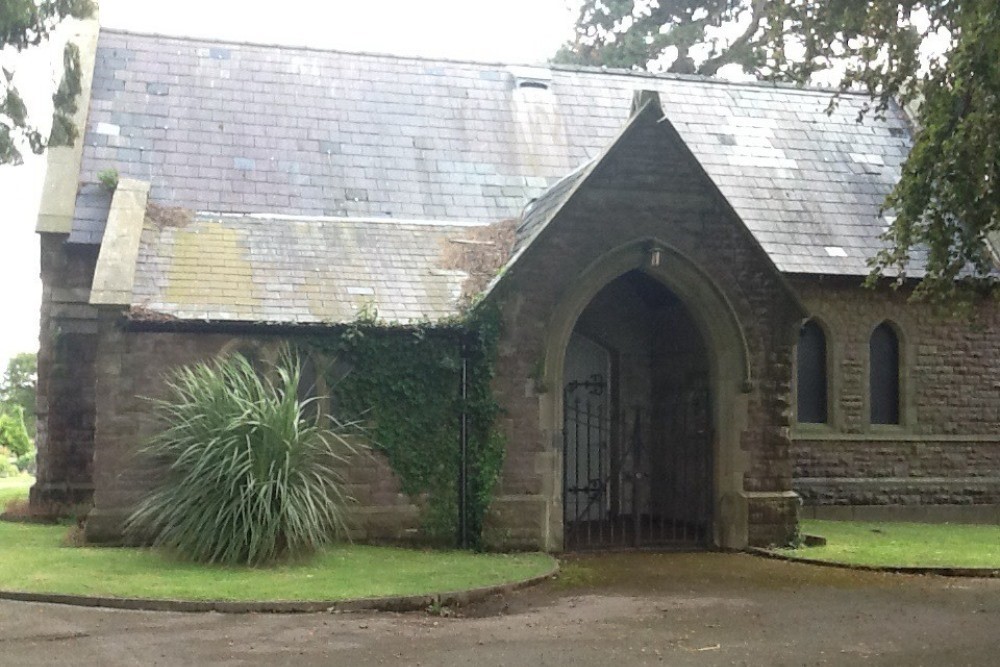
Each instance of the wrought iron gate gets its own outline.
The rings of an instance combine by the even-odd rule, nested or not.
[[[563,471],[565,544],[567,548],[575,548],[588,544],[602,544],[611,537],[614,527],[611,521],[610,499],[614,496],[610,485],[615,476],[612,474],[610,441],[612,432],[606,398],[607,384],[603,376],[596,374],[585,381],[572,381],[566,385],[564,405],[564,448]]]
[[[706,544],[710,536],[711,500],[711,473],[708,389],[702,378],[662,395],[648,425],[640,409],[634,409],[620,430],[606,396],[608,382],[598,373],[586,380],[571,380],[564,389],[564,417],[563,500],[565,548],[574,549]],[[657,435],[657,447],[646,446],[649,432]]]

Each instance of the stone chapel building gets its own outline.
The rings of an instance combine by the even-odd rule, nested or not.
[[[730,548],[790,541],[801,516],[914,518],[995,521],[1000,517],[1000,307],[982,303],[979,328],[934,318],[926,306],[907,303],[907,291],[860,286],[886,223],[879,207],[898,178],[912,138],[901,109],[857,120],[866,98],[845,93],[829,113],[831,91],[565,66],[522,67],[207,41],[102,30],[89,23],[81,30],[84,82],[76,146],[52,149],[38,226],[44,287],[39,364],[38,480],[30,495],[35,508],[93,501],[87,534],[94,540],[115,540],[123,518],[156,473],[137,468],[133,455],[150,430],[146,397],[161,394],[164,371],[183,364],[349,322],[370,309],[387,326],[455,317],[470,294],[498,306],[503,324],[494,390],[502,406],[507,452],[492,511],[509,547],[548,549],[675,543]],[[361,539],[398,539],[412,529],[417,512],[386,466],[375,462],[353,477]],[[454,260],[470,249],[496,259],[485,274]],[[118,172],[117,189],[102,186],[100,173]]]

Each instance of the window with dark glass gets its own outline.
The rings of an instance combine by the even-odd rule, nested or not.
[[[870,420],[872,424],[900,424],[900,366],[899,341],[895,331],[888,323],[882,323],[873,332],[870,339],[870,350],[869,354],[870,372],[869,384],[870,392]]]
[[[810,320],[801,327],[797,348],[797,394],[796,411],[798,423],[826,423],[828,419],[827,378],[827,355],[825,334],[817,322]]]

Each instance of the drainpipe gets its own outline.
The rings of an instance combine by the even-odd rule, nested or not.
[[[466,550],[469,546],[468,506],[468,414],[467,410],[468,388],[468,358],[466,342],[463,336],[460,348],[461,362],[460,391],[461,404],[460,425],[460,439],[459,494],[458,502],[459,508],[459,539],[460,547]]]

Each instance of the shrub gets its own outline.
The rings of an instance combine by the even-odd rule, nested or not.
[[[112,192],[116,190],[119,183],[119,174],[116,168],[109,168],[98,172],[98,180],[104,188]]]
[[[12,411],[0,413],[0,447],[4,447],[16,456],[21,456],[32,451],[33,447],[25,426],[23,412],[20,406],[14,406]]]
[[[15,459],[14,462],[15,467],[22,473],[27,473],[33,475],[36,473],[36,450],[32,449],[31,451],[20,456]]]
[[[0,444],[0,479],[16,476],[19,474],[19,471],[11,460],[11,454],[10,450]]]
[[[151,440],[144,452],[167,465],[163,484],[140,503],[126,522],[126,535],[170,549],[187,558],[203,562],[258,565],[308,553],[334,540],[344,529],[343,509],[346,501],[337,467],[345,452],[354,451],[348,438],[356,429],[324,417],[310,405],[316,398],[301,400],[298,395],[302,367],[296,354],[286,350],[275,364],[259,374],[245,356],[235,354],[224,359],[179,369],[168,378],[168,399],[153,401],[155,413],[163,428]]]

